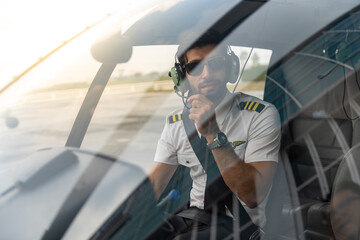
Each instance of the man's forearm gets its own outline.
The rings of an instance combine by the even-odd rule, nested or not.
[[[173,175],[177,167],[176,165],[170,165],[162,163],[154,163],[154,164],[148,175],[150,181],[153,187],[154,192],[157,200],[158,200],[162,192],[163,192],[169,181]]]
[[[224,181],[230,189],[233,192],[250,208],[256,207],[258,203],[262,200],[261,196],[258,196],[259,188],[256,183],[259,182],[257,179],[261,178],[261,174],[251,165],[247,164],[236,155],[230,144],[224,148],[219,148],[212,150],[214,157]]]
[[[223,148],[216,148],[212,150],[216,162],[224,181],[233,193],[235,193],[247,206],[251,208],[255,207],[265,198],[270,187],[277,163],[275,162],[267,162],[245,163],[244,160],[238,157],[230,144]],[[208,142],[212,142],[216,134],[212,133],[204,136]]]

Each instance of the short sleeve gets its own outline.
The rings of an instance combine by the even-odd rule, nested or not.
[[[178,165],[178,163],[176,151],[173,140],[170,133],[170,123],[166,122],[162,133],[157,145],[154,161],[157,162],[169,164],[174,165]]]
[[[280,146],[281,132],[281,128],[280,119],[277,109],[272,105],[268,105],[264,110],[253,118],[249,130],[249,135],[248,142],[246,147],[245,156],[245,162],[249,162],[270,161],[278,162]]]

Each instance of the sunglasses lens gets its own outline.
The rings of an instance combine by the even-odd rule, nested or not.
[[[204,65],[205,64],[200,61],[193,61],[187,64],[186,65],[186,70],[189,75],[193,76],[197,76],[201,74],[203,70],[204,66]]]
[[[222,56],[217,56],[219,57],[214,57],[207,60],[199,61],[196,60],[186,64],[185,66],[187,73],[191,76],[199,76],[203,72],[204,66],[206,63],[211,71],[218,71],[224,68],[225,64],[225,58]]]
[[[225,64],[224,57],[215,57],[213,58],[208,60],[208,65],[211,70],[218,71],[224,68],[224,62]]]

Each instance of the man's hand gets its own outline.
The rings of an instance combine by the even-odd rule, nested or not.
[[[213,137],[216,133],[220,131],[217,124],[216,120],[215,111],[215,107],[213,103],[207,98],[204,95],[198,94],[189,97],[188,102],[192,102],[192,107],[190,110],[189,119],[193,121],[196,124],[197,128],[201,135],[205,137],[210,135]]]

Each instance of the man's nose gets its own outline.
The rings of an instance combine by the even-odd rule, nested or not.
[[[204,79],[204,77],[208,77],[210,74],[210,70],[207,64],[204,64],[204,67],[201,75]]]

